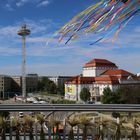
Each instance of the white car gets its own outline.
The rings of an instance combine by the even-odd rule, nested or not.
[[[33,101],[33,104],[39,104],[39,102],[37,101]]]
[[[36,101],[35,98],[31,97],[27,97],[26,101],[29,102],[35,102]]]
[[[38,103],[43,104],[47,103],[45,102],[47,101],[38,101]]]

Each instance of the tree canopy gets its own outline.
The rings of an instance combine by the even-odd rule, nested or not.
[[[102,99],[102,103],[107,104],[139,104],[140,102],[140,86],[136,85],[137,86],[132,85],[134,86],[131,85],[131,86],[126,85],[128,86],[122,86],[116,90],[114,91],[110,91],[112,90],[108,87],[104,89]]]
[[[80,99],[85,102],[89,100],[90,100],[90,95],[91,97],[89,90],[90,89],[84,88],[83,88],[80,93]]]
[[[50,94],[56,94],[57,92],[57,87],[54,82],[50,80],[46,77],[42,77],[44,78],[42,80],[38,82],[38,91],[44,91],[49,93]]]

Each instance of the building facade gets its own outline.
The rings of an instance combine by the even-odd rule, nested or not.
[[[4,75],[0,75],[0,99],[8,98],[8,97],[12,95],[10,95],[11,93],[11,84],[12,80],[11,77]]]
[[[0,99],[3,99],[7,97],[14,97],[16,93],[16,95],[21,95],[22,93],[22,76],[9,76],[1,75],[0,78]],[[26,77],[26,92],[28,93],[32,93],[37,91],[38,83],[38,81],[40,81],[45,77],[46,77],[55,83],[58,87],[63,89],[64,92],[64,84],[67,80],[71,78],[71,76],[39,76],[36,74],[27,74]]]
[[[36,74],[28,74],[26,77],[26,89],[27,93],[31,93],[37,91],[38,81],[38,75]]]
[[[81,91],[84,87],[88,88],[91,94],[91,100],[97,102],[95,103],[100,102],[101,98],[101,97],[103,94],[104,88],[109,87],[113,92],[121,86],[128,85],[140,85],[140,78],[133,74],[129,72],[118,68],[115,63],[112,63],[112,62],[105,59],[93,59],[84,65],[83,70],[83,75],[74,77],[65,82],[65,97],[66,99],[75,100],[80,100],[80,98],[79,96]]]
[[[70,76],[48,76],[48,78],[52,81],[59,87],[63,86],[66,81],[72,77]]]
[[[12,76],[0,75],[0,99],[4,99],[6,98],[13,97],[16,95],[14,94],[21,95],[22,89],[22,77],[20,76]],[[37,91],[38,79],[38,75],[36,74],[28,74],[26,77],[26,92],[29,93]]]
[[[77,100],[77,102],[80,98],[80,95],[81,89],[85,87],[86,88],[91,89],[93,85],[92,83],[94,82],[94,78],[90,77],[74,76],[76,77],[71,78],[65,82],[65,98],[68,99],[73,100]]]
[[[22,77],[20,76],[12,76],[11,79],[12,77],[11,90],[11,91],[15,93],[16,94],[21,94],[21,93],[22,89],[21,91],[22,87],[21,89],[22,85]]]
[[[107,70],[111,70],[112,68],[112,70],[117,69],[118,69],[118,68],[115,63],[112,63],[112,62],[105,59],[94,59],[90,61],[84,65],[83,70],[83,77],[95,77],[99,76],[104,72]]]

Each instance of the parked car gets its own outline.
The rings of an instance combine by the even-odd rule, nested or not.
[[[95,102],[93,101],[87,101],[86,104],[95,104]]]

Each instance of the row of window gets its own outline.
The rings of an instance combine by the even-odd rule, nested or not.
[[[88,68],[84,68],[84,70],[98,70],[101,69],[99,70],[103,69],[101,70],[112,69],[116,69],[113,67],[95,67],[97,68],[93,67],[86,67]]]

